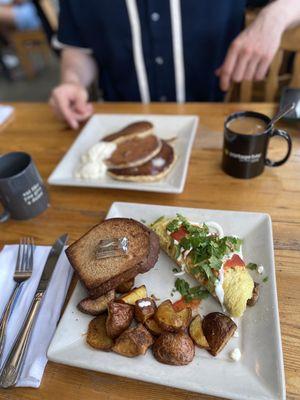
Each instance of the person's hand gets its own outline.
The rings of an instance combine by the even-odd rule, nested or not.
[[[61,119],[66,121],[71,128],[76,129],[79,127],[79,123],[85,120],[90,117],[93,112],[93,108],[91,103],[88,103],[88,93],[86,89],[79,84],[75,83],[65,83],[56,87],[52,92],[49,102],[53,109],[56,115]]]
[[[269,14],[266,8],[257,17],[254,22],[238,35],[229,48],[222,66],[217,69],[216,74],[220,79],[220,86],[221,90],[226,91],[229,89],[231,82],[240,82],[244,80],[250,81],[255,80],[261,80],[265,77],[269,67],[279,47],[282,33],[284,29],[281,25],[276,14],[276,18]]]

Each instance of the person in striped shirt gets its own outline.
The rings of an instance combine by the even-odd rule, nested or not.
[[[289,27],[300,22],[300,0],[276,0],[270,3],[266,0],[116,0],[61,0],[60,5],[59,27],[57,41],[62,49],[61,70],[61,81],[51,94],[50,103],[56,114],[75,129],[93,113],[92,106],[88,101],[88,87],[97,77],[105,101],[140,101],[146,103],[152,101],[175,101],[179,102],[200,101],[222,101],[225,93],[232,82],[263,79],[279,46],[282,33]],[[265,5],[251,25],[244,29],[244,18],[246,6],[250,4]]]

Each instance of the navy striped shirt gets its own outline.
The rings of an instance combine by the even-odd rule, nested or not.
[[[62,44],[91,49],[99,69],[100,85],[106,101],[221,101],[224,95],[219,88],[219,81],[214,72],[222,63],[229,45],[243,27],[246,0],[61,0],[58,39]]]

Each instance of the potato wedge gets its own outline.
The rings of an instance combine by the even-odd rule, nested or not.
[[[115,292],[116,291],[112,290],[101,296],[95,299],[88,298],[90,297],[85,298],[78,303],[77,308],[82,312],[91,315],[96,316],[101,314],[105,311],[107,310],[107,306],[109,302],[113,300],[115,297]]]
[[[130,328],[123,332],[116,340],[115,344],[112,349],[115,352],[124,356],[129,357],[134,357],[140,355],[144,355],[149,347],[153,344],[153,339],[151,335],[148,331],[142,324],[138,324],[137,327]]]
[[[142,286],[135,288],[129,292],[125,294],[119,298],[119,301],[127,304],[134,305],[137,300],[142,299],[147,297],[147,291],[145,285],[142,285]]]
[[[124,294],[130,291],[130,290],[134,285],[135,280],[133,277],[131,280],[121,283],[118,287],[117,285],[116,292],[119,293]]]
[[[229,340],[233,335],[237,327],[233,320],[229,317],[224,314],[218,312],[214,312],[205,316],[203,320],[202,325],[203,332],[209,345],[209,351],[214,357],[222,350]]]
[[[99,316],[91,320],[89,324],[88,329],[86,341],[92,347],[99,350],[109,351],[112,347],[114,343],[112,339],[107,335],[106,328],[106,323],[107,315],[99,315]]]
[[[182,322],[182,328],[180,329],[186,329],[189,325],[191,321],[192,317],[192,309],[188,307],[178,312],[177,311],[177,315],[181,318]]]
[[[255,282],[254,281],[254,286],[252,296],[247,302],[247,306],[254,306],[257,302],[259,297],[260,291],[259,287],[259,283]]]
[[[118,336],[129,327],[133,319],[134,313],[134,307],[130,305],[113,301],[108,304],[108,316],[106,322],[106,327],[107,335],[112,338],[116,338]]]
[[[157,361],[165,364],[174,365],[184,365],[189,364],[193,360],[195,353],[195,348],[194,344],[192,340],[186,333],[182,332],[173,333],[169,332],[165,332],[158,337],[155,342],[153,346],[153,354]]]
[[[156,321],[153,317],[150,318],[145,320],[144,324],[147,329],[148,329],[151,334],[155,336],[159,336],[163,331],[160,327]]]
[[[135,319],[139,322],[143,323],[149,318],[153,316],[156,310],[156,305],[153,299],[148,297],[146,298],[137,300],[134,307],[135,313]]]
[[[178,313],[174,310],[172,302],[170,300],[166,300],[160,304],[155,313],[154,317],[159,326],[164,330],[170,332],[176,332],[185,329],[188,325],[190,321],[191,317],[191,308],[186,308]]]
[[[200,315],[197,315],[192,321],[190,324],[189,329],[189,333],[191,337],[197,346],[201,347],[199,348],[209,349],[209,345],[204,335],[202,327],[202,321]]]

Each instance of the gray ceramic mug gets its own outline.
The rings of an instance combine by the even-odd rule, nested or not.
[[[4,222],[10,218],[18,220],[23,220],[33,218],[45,210],[49,205],[47,192],[40,175],[30,155],[22,152],[13,152],[0,156],[0,201],[4,207],[4,211],[0,216],[0,222]]]

